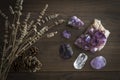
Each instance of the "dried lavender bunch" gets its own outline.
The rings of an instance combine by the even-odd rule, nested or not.
[[[17,0],[16,3],[15,7],[9,6],[10,11],[11,15],[13,15],[14,19],[13,17],[12,22],[9,21],[9,17],[7,16],[0,10],[0,14],[5,20],[5,29],[4,42],[3,51],[1,59],[0,70],[0,80],[6,80],[8,73],[12,63],[13,63],[14,60],[23,54],[23,52],[29,48],[40,39],[45,36],[47,36],[47,33],[46,32],[54,26],[58,25],[64,22],[64,20],[62,19],[54,21],[54,24],[50,25],[42,26],[42,24],[44,24],[52,19],[54,19],[58,17],[59,15],[60,14],[56,14],[50,15],[46,17],[44,17],[46,11],[48,7],[48,5],[47,3],[45,7],[40,13],[40,14],[36,20],[30,20],[31,16],[31,13],[28,13],[24,21],[22,23],[21,20],[22,12],[23,6],[22,8],[23,0]],[[38,26],[40,26],[41,29],[39,30]]]

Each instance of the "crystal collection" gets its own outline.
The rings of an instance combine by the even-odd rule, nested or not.
[[[94,21],[92,25],[85,31],[86,32],[82,34],[75,40],[74,44],[80,48],[83,48],[81,49],[89,51],[93,53],[94,53],[103,49],[105,45],[110,34],[110,31],[106,29],[105,29],[100,20],[96,19],[94,19]],[[63,43],[65,44],[60,45],[59,51],[60,55],[63,59],[68,59],[72,57],[73,53],[72,46],[71,48],[70,44],[69,44]],[[106,57],[100,56],[96,56],[98,57],[93,58],[90,63],[90,64],[93,69],[97,69],[97,70],[101,69],[106,66],[106,62],[107,62],[105,58]],[[84,53],[80,53],[74,62],[73,65],[75,69],[81,69],[83,68],[85,64],[88,59],[88,56]],[[68,22],[68,25],[73,27],[79,29],[84,26],[84,22],[82,20],[75,16],[72,16]],[[62,36],[67,39],[69,39],[71,36],[71,32],[67,30],[65,30],[62,32]]]

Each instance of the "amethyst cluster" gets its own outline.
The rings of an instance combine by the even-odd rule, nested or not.
[[[68,22],[69,23],[67,24],[71,26],[79,29],[83,26],[84,26],[84,22],[75,16],[72,16]]]
[[[93,25],[87,30],[85,34],[83,34],[75,41],[75,45],[76,45],[81,48],[85,50],[89,50],[94,53],[94,52],[99,51],[105,46],[107,39],[110,33],[110,32],[103,27],[100,20],[95,19]]]

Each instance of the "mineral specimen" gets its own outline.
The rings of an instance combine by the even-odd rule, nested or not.
[[[82,69],[84,66],[88,58],[88,56],[84,53],[80,53],[79,55],[73,64],[74,68],[77,69]]]
[[[72,57],[73,53],[72,46],[71,48],[70,44],[64,44],[60,45],[59,51],[60,55],[63,59],[67,59],[71,57]]]
[[[73,16],[73,18],[72,16],[68,22],[68,26],[69,25],[76,28],[80,29],[84,24],[84,22],[75,16]]]
[[[92,60],[90,63],[92,67],[92,68],[97,69],[101,69],[106,66],[106,60],[103,56],[100,56],[96,57],[93,59]]]
[[[68,39],[72,36],[71,35],[70,31],[66,30],[65,29],[62,33],[62,36],[67,39]]]
[[[104,47],[107,41],[108,35],[109,37],[110,32],[102,26],[101,21],[97,19],[95,19],[93,24],[91,26],[86,32],[86,33],[81,35],[75,42],[75,46],[76,45],[81,48],[85,50],[89,50],[94,53],[94,52],[99,51]]]

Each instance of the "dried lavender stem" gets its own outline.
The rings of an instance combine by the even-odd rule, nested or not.
[[[1,68],[2,70],[3,63],[5,59],[7,52],[6,54],[6,49],[8,42],[8,20],[6,18],[5,23],[5,30],[4,41],[3,52],[1,60]]]
[[[0,14],[6,21],[8,18],[9,17],[4,14],[6,13],[4,13],[0,10]]]
[[[11,41],[10,43],[13,47],[13,42],[15,34],[15,26],[16,14],[14,14],[12,25],[11,25],[13,29],[12,28],[12,33],[10,39]]]
[[[24,26],[25,25],[22,33],[20,38],[18,39],[21,39],[21,42],[26,35],[24,34],[26,30],[27,32],[28,30],[28,26],[29,28],[28,23],[29,18],[30,20],[31,13],[29,12],[26,17],[24,22]]]
[[[9,6],[10,13],[13,14],[15,13],[12,7],[13,6]]]
[[[1,60],[1,67],[2,69],[4,59],[6,55],[6,48],[8,41],[8,18],[4,13],[3,14],[1,10],[0,13],[6,20],[5,21],[5,30],[4,41],[3,52]]]
[[[48,4],[46,4],[44,9],[40,12],[39,18],[38,18],[36,23],[31,25],[32,27],[32,25],[35,26],[40,22],[45,14],[46,11],[48,7]],[[39,20],[38,21],[38,19],[39,19]]]
[[[48,20],[52,19],[57,18],[59,14],[56,14],[48,16],[50,18]],[[24,37],[27,38],[33,31],[33,29],[31,29],[27,35]],[[30,40],[29,39],[22,41],[26,43],[26,41]],[[35,26],[35,25],[34,24],[34,26]],[[33,39],[34,39],[34,38],[33,37]]]
[[[34,23],[33,19],[28,26],[27,31],[29,31]]]
[[[59,14],[56,14],[48,16],[49,17],[48,21],[52,19],[56,18],[60,15]],[[27,35],[25,37],[27,38],[33,31],[33,29],[31,29]],[[47,17],[46,16],[46,18],[47,18]],[[47,21],[46,20],[46,22],[47,22]],[[35,26],[35,25],[34,24],[34,26]]]
[[[13,40],[13,47],[15,47],[16,40],[18,29],[18,28],[20,24],[19,23],[20,15],[18,15],[18,18],[16,23],[17,23],[14,35]]]
[[[20,25],[20,18],[22,14],[21,12],[22,8],[23,0],[17,0],[16,7],[15,6],[16,10],[15,12],[17,17],[17,18],[15,22],[17,22],[12,24],[16,24],[15,32],[13,38],[13,45],[12,43],[13,47],[15,46],[17,34],[19,25]]]
[[[23,49],[20,49],[20,52],[19,50],[17,54],[20,55],[19,53],[22,53],[22,51],[26,50],[32,45],[36,42],[41,38],[44,36],[40,36],[39,38],[34,41],[31,41],[31,45],[30,43],[25,44],[27,45],[21,48]],[[55,24],[50,26],[49,28],[48,26],[48,29],[52,28],[52,27],[60,24],[64,22],[64,20],[60,20],[57,22],[55,22]],[[35,38],[34,36],[31,40],[35,39]],[[44,35],[45,36],[48,34]],[[38,36],[40,35],[35,35]],[[45,32],[46,32],[46,31],[45,30]],[[43,32],[43,34],[44,34],[44,33]],[[29,45],[30,45],[30,46],[29,47]]]
[[[6,52],[8,52],[11,47],[12,49],[12,45],[10,45],[6,48]]]

